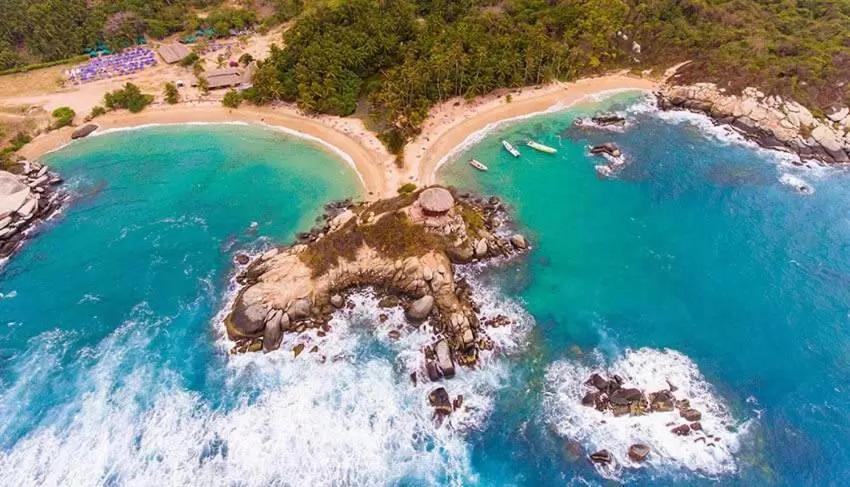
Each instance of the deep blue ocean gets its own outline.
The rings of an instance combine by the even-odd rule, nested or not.
[[[67,208],[0,271],[0,473],[5,485],[566,485],[654,484],[789,485],[843,485],[850,482],[850,384],[845,373],[850,359],[850,196],[850,176],[840,169],[794,167],[787,158],[754,148],[695,115],[658,113],[639,94],[622,95],[509,123],[481,137],[441,169],[440,179],[462,188],[503,198],[534,247],[526,257],[462,273],[473,282],[484,315],[507,313],[516,324],[491,331],[498,351],[446,384],[451,394],[464,393],[466,409],[438,428],[432,421],[426,397],[433,384],[409,381],[409,371],[418,369],[428,333],[406,327],[399,309],[380,322],[375,298],[366,291],[354,297],[356,306],[334,318],[329,336],[288,337],[278,353],[229,357],[218,319],[232,293],[235,253],[256,253],[309,228],[329,200],[360,196],[356,175],[321,147],[268,129],[237,125],[154,127],[86,138],[44,158],[67,179],[72,198]],[[581,406],[582,383],[593,370],[619,374],[641,389],[664,388],[668,380],[703,413],[703,426],[711,441],[672,435],[665,414],[615,418]],[[625,152],[625,166],[610,177],[601,177],[594,167],[607,161],[587,154],[587,145],[612,141]],[[572,125],[577,116],[617,110],[630,120],[622,132]],[[633,441],[651,446],[649,462],[633,465],[623,453]],[[604,447],[618,459],[613,468],[595,469],[585,455]],[[523,144],[530,138],[558,148],[556,155],[536,153]],[[524,154],[517,160],[501,149],[500,139],[512,141]],[[290,348],[299,341],[319,348],[294,359]],[[491,167],[487,174],[475,171],[465,163],[472,156]],[[403,329],[400,341],[388,339],[388,330]]]

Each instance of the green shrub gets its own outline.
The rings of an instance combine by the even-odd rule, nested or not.
[[[242,101],[241,94],[237,91],[231,88],[224,96],[222,100],[222,105],[229,108],[238,108]]]
[[[164,87],[164,97],[165,101],[169,104],[177,104],[179,101],[179,93],[177,88],[175,84],[171,82],[167,82]]]
[[[116,90],[108,93],[104,96],[104,105],[110,109],[126,109],[133,113],[137,113],[141,111],[154,100],[154,96],[147,94],[143,94],[137,86],[131,83],[126,83],[123,89]]]
[[[398,188],[397,192],[400,194],[404,194],[411,193],[417,189],[417,188],[416,184],[412,183],[406,183],[404,184]]]
[[[52,128],[57,129],[70,125],[73,121],[76,114],[72,108],[68,107],[59,107],[52,112],[52,116],[56,119],[52,127]]]
[[[254,60],[253,56],[249,53],[245,53],[241,55],[239,59],[239,63],[245,66],[249,65]]]
[[[86,118],[87,120],[91,120],[105,114],[107,110],[102,106],[98,105],[94,107],[93,107],[91,111],[87,117]]]
[[[200,59],[198,53],[192,52],[179,61],[179,65],[183,67],[189,67],[193,65]]]

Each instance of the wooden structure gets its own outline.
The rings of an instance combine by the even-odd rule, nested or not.
[[[165,63],[170,64],[176,63],[188,56],[192,52],[185,45],[177,43],[172,43],[170,44],[164,44],[158,49],[158,53]]]

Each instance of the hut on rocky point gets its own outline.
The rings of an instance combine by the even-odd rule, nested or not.
[[[441,187],[433,187],[425,190],[419,195],[418,200],[419,204],[423,211],[424,215],[433,217],[438,216],[442,216],[446,214],[454,207],[455,201],[450,191]]]

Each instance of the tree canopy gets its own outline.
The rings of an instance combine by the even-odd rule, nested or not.
[[[431,105],[454,96],[473,97],[496,89],[533,85],[557,79],[568,80],[617,68],[635,69],[664,68],[686,60],[694,61],[682,71],[680,81],[715,81],[734,90],[751,84],[772,93],[790,96],[815,108],[850,102],[850,3],[845,0],[468,0],[352,0],[311,2],[283,37],[283,47],[273,49],[270,57],[259,65],[249,99],[260,103],[276,99],[296,102],[307,111],[344,115],[353,114],[364,100],[383,130],[385,140],[403,141],[417,132]]]

